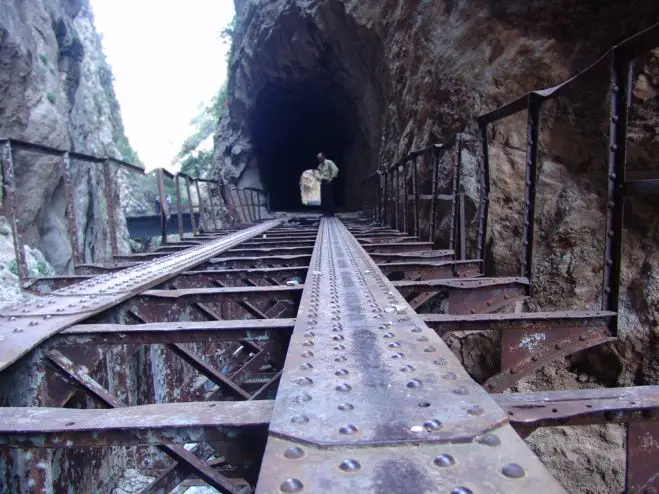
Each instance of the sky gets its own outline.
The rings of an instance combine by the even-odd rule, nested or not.
[[[96,0],[91,0],[97,30],[102,34],[104,51],[115,78],[114,87],[120,104],[127,137],[148,169],[169,166],[185,139],[192,131],[189,123],[198,113],[203,104],[208,104],[226,79],[226,54],[229,47],[219,36],[234,16],[233,0]]]

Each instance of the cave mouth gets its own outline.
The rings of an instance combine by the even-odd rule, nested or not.
[[[359,118],[355,104],[340,85],[327,82],[327,77],[313,83],[304,83],[280,85],[269,84],[259,93],[251,118],[251,133],[254,150],[262,183],[269,197],[270,211],[312,211],[320,208],[302,205],[299,183],[301,175],[304,171],[318,166],[316,155],[321,151],[339,167],[339,174],[334,187],[335,205],[339,211],[356,207],[358,200],[348,194],[348,185],[357,178],[359,151],[362,147],[358,126]]]

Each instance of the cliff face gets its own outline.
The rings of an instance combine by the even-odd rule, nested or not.
[[[556,85],[588,66],[614,43],[648,26],[659,14],[659,5],[642,1],[568,1],[390,0],[236,0],[237,16],[228,93],[228,114],[219,122],[216,140],[217,171],[243,185],[264,186],[285,210],[287,202],[276,194],[297,195],[298,172],[313,165],[314,152],[324,149],[341,167],[344,206],[359,205],[361,179],[376,170],[378,163],[393,163],[414,149],[450,139],[456,132],[477,135],[474,118],[533,89]],[[531,310],[598,307],[601,287],[604,239],[608,94],[608,75],[605,69],[586,78],[567,96],[543,107],[536,223],[534,273],[535,297],[528,302]],[[518,390],[659,384],[657,353],[659,309],[659,224],[656,203],[632,199],[627,206],[619,341],[556,363],[519,383]],[[526,128],[524,112],[494,124],[491,136],[491,198],[487,264],[493,275],[518,275],[520,268]],[[557,429],[536,431],[528,440],[570,492],[621,492],[624,478],[623,429],[613,426]],[[637,61],[628,166],[640,179],[659,176],[655,157],[659,149],[659,50]],[[482,380],[497,372],[496,335],[454,336],[449,343],[475,377]],[[475,180],[479,159],[475,142],[463,151],[463,177],[472,244],[477,230],[473,218],[477,198]],[[439,233],[448,237],[448,224],[445,220]]]
[[[112,72],[103,55],[100,38],[95,29],[89,0],[46,0],[35,2],[17,2],[10,0],[0,0],[0,136],[13,138],[99,156],[110,156],[134,162],[135,157],[125,136],[118,103],[114,94]],[[56,271],[61,273],[71,270],[71,249],[65,212],[66,204],[59,159],[16,150],[14,156],[20,217],[19,224],[26,244],[41,251]],[[110,253],[106,202],[103,193],[102,166],[72,161],[76,217],[81,249],[87,261],[108,259]],[[129,250],[124,216],[118,211],[120,249]],[[115,204],[119,205],[119,179],[115,176]]]

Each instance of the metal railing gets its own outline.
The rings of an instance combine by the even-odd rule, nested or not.
[[[66,210],[73,263],[78,266],[82,262],[75,211],[74,190],[71,173],[71,160],[76,160],[92,165],[99,165],[103,167],[104,185],[104,195],[107,205],[107,215],[110,245],[112,256],[118,255],[117,223],[114,196],[115,185],[111,171],[111,166],[122,168],[135,173],[144,174],[143,168],[112,157],[99,157],[74,151],[61,149],[10,138],[0,138],[3,191],[0,201],[0,214],[8,217],[11,224],[16,258],[17,272],[20,279],[25,280],[29,275],[23,240],[23,233],[19,225],[20,209],[16,196],[16,183],[14,165],[14,151],[19,150],[33,152],[38,154],[57,157],[61,158],[60,167],[63,179],[66,201]]]
[[[477,117],[481,147],[481,160],[478,180],[480,189],[476,216],[478,227],[476,245],[476,259],[484,259],[486,246],[490,195],[490,175],[488,125],[499,120],[526,110],[528,115],[523,230],[521,239],[523,250],[521,265],[521,276],[529,279],[528,295],[532,295],[533,249],[539,137],[541,122],[541,108],[544,103],[565,94],[581,79],[608,64],[610,69],[610,113],[607,200],[604,269],[602,293],[602,310],[618,312],[619,300],[624,204],[626,195],[659,193],[659,179],[626,180],[626,156],[627,122],[632,100],[633,64],[635,58],[659,45],[659,22],[614,46],[596,61],[577,75],[556,86],[532,91],[504,106]],[[466,248],[465,202],[460,182],[463,140],[460,134],[447,145],[439,144],[413,152],[393,165],[381,167],[378,172],[364,179],[362,183],[365,189],[365,210],[372,220],[415,235],[419,235],[419,202],[430,199],[429,211],[425,218],[431,223],[427,238],[434,243],[436,232],[436,210],[438,201],[451,201],[449,246],[464,260]],[[451,194],[441,194],[438,188],[438,170],[440,159],[450,148],[455,150]],[[430,157],[430,168],[432,172],[430,195],[419,194],[418,157]],[[617,318],[613,319],[611,331],[617,335]],[[411,226],[408,220],[409,204],[413,212]]]
[[[462,136],[458,135],[453,141],[447,144],[436,144],[412,152],[394,164],[383,167],[375,173],[362,180],[362,188],[365,192],[364,199],[364,209],[371,220],[388,225],[396,229],[433,242],[437,241],[439,203],[451,203],[450,230],[448,247],[454,250],[460,259],[466,259],[466,247],[464,209],[464,198],[460,188]],[[443,190],[439,183],[440,167],[443,160],[452,160],[453,177],[451,183],[451,190]],[[431,178],[429,182],[420,180],[419,169],[431,169]],[[427,216],[429,225],[427,229],[422,228],[421,219],[423,210],[428,210]],[[454,156],[449,155],[454,150]]]
[[[156,170],[160,204],[161,228],[162,244],[167,243],[170,212],[167,202],[164,183],[166,178],[173,180],[175,184],[176,206],[176,212],[178,219],[178,232],[180,239],[184,238],[184,223],[183,216],[185,208],[182,198],[181,185],[181,180],[184,181],[187,194],[187,209],[190,216],[193,236],[218,230],[226,224],[233,226],[240,224],[255,223],[264,219],[263,210],[268,208],[267,194],[259,189],[248,187],[231,187],[220,179],[200,178],[191,176],[182,172],[175,175],[164,169],[160,168]],[[196,190],[197,202],[197,208],[200,213],[198,225],[194,213],[195,206],[192,191],[193,184]],[[206,194],[209,204],[206,204],[202,194],[200,184],[206,185]]]

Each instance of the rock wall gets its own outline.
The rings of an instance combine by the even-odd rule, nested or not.
[[[26,2],[0,1],[0,136],[13,138],[102,157],[109,156],[132,161],[136,158],[125,136],[118,103],[114,94],[112,72],[104,57],[99,36],[95,29],[89,0],[46,0]],[[14,158],[19,208],[19,226],[27,246],[42,251],[48,263],[59,273],[71,272],[71,247],[66,216],[66,204],[59,158],[48,157],[31,152],[15,151]],[[72,173],[75,190],[75,210],[81,250],[87,262],[106,260],[111,256],[107,222],[108,208],[103,194],[104,184],[101,166],[72,161]],[[117,211],[120,250],[130,251],[123,213]],[[114,170],[115,204],[120,205],[118,172]]]
[[[533,89],[553,86],[585,68],[613,44],[651,24],[659,15],[658,4],[639,0],[560,2],[549,0],[520,1],[451,0],[236,0],[237,16],[229,84],[228,113],[219,123],[216,140],[217,171],[246,185],[263,184],[253,140],[253,121],[260,94],[272,84],[295,90],[320,79],[331,79],[333,85],[322,88],[330,99],[336,87],[354,106],[355,133],[359,135],[349,163],[349,194],[356,194],[354,187],[381,163],[393,163],[414,149],[449,139],[458,131],[477,136],[474,118]],[[598,307],[602,279],[608,101],[608,76],[606,68],[584,79],[574,91],[543,108],[536,224],[534,274],[535,297],[528,302],[529,310],[580,309]],[[658,347],[659,337],[659,225],[656,202],[629,200],[626,216],[621,297],[620,335],[617,341],[558,362],[519,382],[518,391],[659,383]],[[491,198],[487,266],[494,275],[518,275],[520,267],[526,128],[525,113],[497,122],[491,129]],[[624,482],[624,435],[621,426],[539,430],[527,439],[570,492],[621,492]],[[659,175],[655,158],[659,149],[659,51],[651,52],[637,61],[634,91],[634,109],[630,129],[628,167],[644,179]],[[482,381],[497,371],[496,338],[485,334],[455,337],[449,342],[476,378]],[[477,229],[473,216],[478,193],[475,181],[479,159],[475,142],[464,149],[463,185],[469,201],[471,245]],[[448,236],[448,222],[442,222],[440,234]],[[448,172],[442,179],[447,185],[451,178]],[[293,116],[281,113],[280,122]]]

